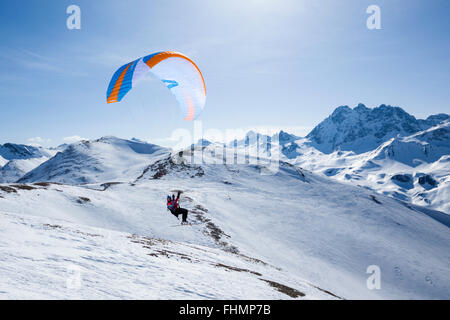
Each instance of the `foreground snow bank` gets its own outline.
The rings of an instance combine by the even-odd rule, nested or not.
[[[139,236],[97,228],[83,226],[60,220],[4,213],[0,213],[0,293],[0,299],[288,299],[292,298],[315,299],[329,299],[334,297],[286,273],[255,259],[230,253],[217,249]]]

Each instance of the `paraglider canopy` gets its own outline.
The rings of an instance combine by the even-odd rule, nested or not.
[[[206,89],[204,80],[202,74],[196,64],[189,58],[181,53],[170,51],[164,51],[151,54],[128,63],[119,68],[114,74],[109,84],[107,92],[107,103],[113,103],[121,101],[124,96],[150,71],[161,80],[174,95],[186,121],[194,120],[199,116],[206,102]]]

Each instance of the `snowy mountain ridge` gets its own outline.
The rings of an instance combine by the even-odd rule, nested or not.
[[[375,149],[361,154],[356,154],[351,151],[337,151],[327,154],[321,152],[312,147],[307,139],[302,139],[295,142],[295,150],[288,160],[292,163],[342,182],[360,185],[380,193],[394,197],[398,199],[445,212],[450,214],[450,122],[446,121],[433,127],[406,137],[395,137],[383,143]]]
[[[342,182],[366,187],[377,192],[419,205],[450,213],[450,165],[448,161],[450,154],[450,123],[449,116],[445,114],[433,115],[424,120],[417,120],[400,108],[383,105],[377,108],[370,109],[361,104],[353,109],[345,106],[337,108],[332,115],[318,125],[304,139],[282,131],[276,135],[269,137],[250,131],[246,137],[236,143],[238,152],[245,153],[249,150],[258,148],[264,152],[265,143],[279,142],[281,159],[293,164]],[[232,147],[235,143],[229,143],[227,147]]]
[[[56,182],[70,184],[82,184],[126,179],[136,176],[150,162],[169,153],[168,149],[155,145],[134,140],[126,140],[113,137],[110,136],[91,141],[82,141],[69,145],[62,151],[57,153],[54,157],[30,171],[17,181],[23,183],[46,181]]]
[[[56,152],[55,150],[32,146],[8,143],[0,145],[0,182],[14,182],[21,178],[25,174],[52,157]]]
[[[363,153],[374,149],[384,142],[392,138],[399,136],[409,136],[413,134],[430,128],[450,119],[450,116],[446,114],[441,114],[429,116],[426,120],[417,119],[400,108],[384,105],[371,109],[360,103],[354,110],[347,106],[343,106],[336,108],[332,114],[318,125],[306,136],[311,142],[314,147],[324,153],[330,153],[336,150],[348,151],[352,151],[356,153]]]
[[[15,144],[11,143],[6,143],[0,146],[0,155],[3,159],[7,160],[22,159],[28,159],[33,158],[48,157],[53,154],[47,149],[41,147],[37,147],[28,145]]]
[[[450,222],[448,216],[431,208],[448,212],[450,157],[448,153],[449,121],[444,121],[408,136],[395,136],[366,153],[340,150],[325,154],[312,146],[311,140],[283,132],[270,138],[251,131],[245,139],[231,143],[240,153],[249,148],[262,150],[261,159],[255,162],[238,164],[223,163],[222,155],[215,152],[222,144],[203,140],[196,146],[178,152],[134,139],[130,140],[108,137],[71,144],[12,183],[0,183],[0,273],[0,298],[28,297],[35,298],[149,298],[153,297],[215,299],[233,298],[360,299],[403,299],[448,298],[450,279],[449,266]],[[166,210],[165,197],[182,190],[181,205],[189,210],[190,226],[180,226],[178,220]],[[80,290],[68,291],[65,286],[67,264],[82,268],[86,283]],[[382,271],[382,290],[368,290],[366,268],[376,264]],[[270,170],[263,158],[271,155],[266,143],[270,146],[280,144],[282,156],[277,171]],[[49,291],[45,285],[53,274],[54,290]],[[17,243],[14,234],[23,235]]]
[[[449,176],[447,157],[450,153],[449,116],[445,114],[433,115],[424,120],[418,120],[400,108],[383,105],[372,110],[361,104],[353,109],[345,106],[337,108],[331,115],[312,130],[306,139],[281,131],[275,136],[270,137],[251,131],[241,140],[229,143],[223,146],[240,150],[252,148],[263,156],[268,156],[272,141],[276,142],[280,145],[281,158],[292,164],[300,166],[340,181],[360,185],[399,199],[446,212],[450,212],[448,184]],[[125,140],[112,137],[104,137],[97,140],[79,142],[74,144],[61,146],[56,149],[46,149],[6,143],[3,148],[3,155],[11,160],[3,160],[3,165],[0,169],[0,182],[32,182],[47,181],[74,184],[80,184],[110,181],[128,181],[144,168],[161,158],[166,157],[170,150],[135,139]],[[218,144],[202,139],[195,145],[204,148],[216,148],[222,144]],[[325,143],[323,137],[332,137],[333,144]],[[356,127],[364,135],[364,137],[355,134]],[[370,145],[376,147],[362,153]],[[363,143],[368,143],[364,148],[357,147]],[[49,154],[57,155],[50,159]],[[410,181],[405,183],[397,179]]]

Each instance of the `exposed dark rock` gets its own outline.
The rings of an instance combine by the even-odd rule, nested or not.
[[[269,280],[260,278],[260,280],[261,280],[267,283],[278,291],[287,295],[292,298],[303,297],[305,296],[305,294],[295,289],[276,282]]]

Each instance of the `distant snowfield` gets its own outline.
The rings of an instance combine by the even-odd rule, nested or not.
[[[274,175],[261,175],[262,167],[247,165],[212,165],[190,166],[185,163],[187,158],[158,158],[136,179],[118,184],[91,184],[80,186],[53,184],[4,185],[0,195],[0,211],[4,212],[0,237],[0,273],[7,275],[0,280],[0,298],[32,297],[37,298],[197,298],[201,299],[234,298],[292,298],[259,278],[269,280],[306,294],[297,298],[326,299],[338,297],[349,299],[392,299],[449,298],[450,286],[449,228],[421,212],[411,209],[397,200],[377,194],[363,188],[342,184],[286,164]],[[177,220],[165,209],[165,195],[182,189],[182,205],[190,210],[190,219],[196,225],[179,227]],[[65,289],[67,261],[86,269],[87,280],[78,292]],[[160,250],[161,243],[157,241],[156,247],[143,248],[130,240],[132,233],[139,238],[163,239],[172,243],[164,250],[176,252],[168,257],[163,254],[153,256],[146,250]],[[368,290],[366,269],[372,264],[381,268],[381,290]],[[192,264],[179,253],[203,262]],[[104,237],[82,237],[82,233],[100,234]],[[213,261],[233,268],[212,266]],[[30,265],[39,266],[39,277]],[[44,227],[45,223],[62,227]],[[14,285],[20,277],[22,286]],[[55,285],[49,290],[48,280]]]

